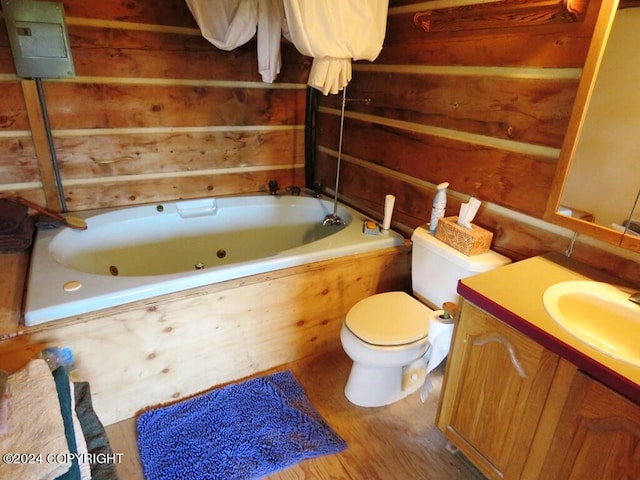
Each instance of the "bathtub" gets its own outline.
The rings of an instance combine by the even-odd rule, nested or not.
[[[25,325],[29,327],[149,298],[238,278],[403,244],[405,239],[397,232],[389,231],[375,235],[363,233],[363,223],[368,217],[344,205],[339,205],[338,214],[345,222],[344,226],[323,227],[322,221],[326,215],[333,212],[333,201],[307,196],[273,196],[265,195],[223,197],[163,203],[108,210],[82,212],[76,215],[85,218],[88,228],[83,231],[66,228],[38,231],[34,243],[28,280],[25,307]]]

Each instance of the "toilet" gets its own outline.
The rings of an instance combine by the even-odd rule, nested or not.
[[[491,270],[510,263],[510,259],[493,251],[473,256],[467,256],[439,240],[424,227],[417,227],[412,234],[412,287],[415,298],[404,292],[395,291],[377,294],[359,301],[349,310],[343,322],[340,335],[343,349],[353,362],[345,388],[345,395],[352,404],[365,407],[378,407],[393,403],[418,390],[424,382],[430,353],[429,332],[429,321],[443,314],[439,309],[446,302],[458,302],[457,285],[459,279],[479,273]]]

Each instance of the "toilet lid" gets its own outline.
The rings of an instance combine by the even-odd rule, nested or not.
[[[371,296],[362,300],[352,307],[345,317],[345,325],[351,332],[362,340],[370,344],[384,346],[400,345],[411,343],[426,337],[428,333],[428,316],[431,311],[427,306],[403,292],[389,292]]]

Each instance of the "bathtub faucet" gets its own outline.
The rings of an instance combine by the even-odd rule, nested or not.
[[[278,195],[279,190],[279,186],[277,180],[269,180],[268,185],[269,193],[274,196]],[[290,186],[283,189],[289,194],[295,196],[299,196],[301,193],[301,188],[297,186]]]
[[[637,292],[633,294],[627,299],[632,302],[637,304],[640,305],[640,292]]]

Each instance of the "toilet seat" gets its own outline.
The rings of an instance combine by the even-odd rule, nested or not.
[[[428,316],[431,311],[428,307],[404,292],[388,292],[365,298],[352,307],[345,317],[345,325],[356,337],[369,344],[380,346],[393,346],[409,344],[425,338],[428,333]]]

